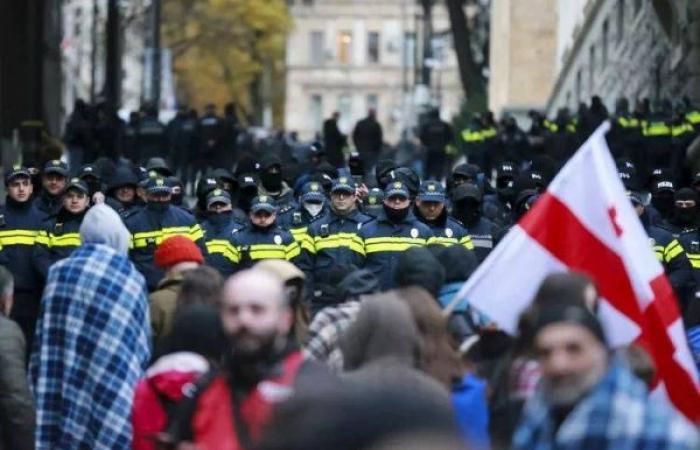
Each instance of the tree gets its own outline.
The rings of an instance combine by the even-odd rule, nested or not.
[[[273,103],[275,123],[281,123],[283,112],[284,60],[287,33],[291,26],[285,0],[168,0],[163,3],[162,29],[164,46],[171,48],[179,98],[198,108],[212,102],[220,105],[232,101],[238,105],[244,117],[254,118],[260,117],[265,97],[252,95],[251,87],[264,85],[261,81],[268,75],[272,91],[269,98]]]
[[[456,54],[458,62],[460,78],[467,99],[468,111],[484,111],[487,107],[487,80],[486,76],[488,64],[488,14],[489,2],[485,0],[469,0],[469,5],[472,13],[469,22],[464,8],[466,0],[446,0]]]

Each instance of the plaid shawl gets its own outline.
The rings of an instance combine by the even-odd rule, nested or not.
[[[679,414],[669,408],[665,402],[650,399],[646,386],[629,371],[620,361],[614,360],[606,375],[578,404],[568,415],[556,433],[553,433],[553,421],[548,407],[539,391],[527,404],[520,424],[515,433],[512,448],[516,450],[591,450],[640,450],[645,449],[686,450],[697,449],[700,444],[697,430]]]
[[[83,244],[68,258],[57,263],[51,267],[43,297],[30,366],[30,373],[37,409],[36,449],[130,449],[132,433],[130,418],[134,387],[146,368],[150,355],[150,335],[147,294],[143,276],[136,270],[127,257],[102,244]]]

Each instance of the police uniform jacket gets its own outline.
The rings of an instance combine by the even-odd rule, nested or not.
[[[153,211],[146,206],[136,213],[125,219],[126,226],[131,234],[130,257],[135,266],[145,277],[149,291],[155,290],[164,275],[164,271],[154,265],[154,253],[157,246],[166,238],[176,235],[183,235],[190,238],[199,245],[203,255],[206,255],[206,248],[204,244],[203,231],[192,215],[180,208],[169,204],[165,211]]]
[[[373,272],[379,281],[381,289],[389,289],[393,287],[394,272],[400,253],[416,246],[424,246],[433,235],[429,227],[416,219],[410,210],[407,215],[401,222],[395,223],[386,217],[384,212],[376,219],[363,226],[360,231],[360,236],[363,242],[365,257],[365,268]]]
[[[44,279],[47,276],[49,267],[54,263],[69,256],[81,243],[79,230],[86,212],[87,211],[77,214],[73,214],[62,208],[57,215],[50,218],[44,222],[44,227],[39,233],[34,251],[35,266]]]
[[[225,278],[233,274],[239,262],[236,249],[231,241],[232,236],[234,232],[244,227],[243,224],[234,219],[233,212],[230,211],[218,214],[208,214],[201,224],[204,234],[205,243],[207,250],[206,263],[220,272]]]
[[[346,216],[341,216],[331,211],[324,217],[314,222],[309,226],[308,233],[313,246],[308,254],[308,259],[304,259],[300,267],[307,275],[307,280],[314,282],[326,282],[325,276],[332,267],[338,265],[362,267],[365,259],[364,244],[359,232],[365,224],[370,222],[374,219],[356,209]],[[305,247],[302,253],[307,254]],[[303,265],[308,262],[308,266]]]
[[[234,262],[238,263],[240,268],[246,268],[251,266],[260,260],[271,259],[277,259],[284,260],[296,263],[300,255],[300,247],[290,232],[281,228],[276,224],[264,229],[248,223],[245,227],[232,233],[231,242],[235,250]]]
[[[312,217],[301,205],[280,215],[277,220],[278,225],[282,228],[290,231],[301,247],[302,251],[313,252],[313,240],[309,237],[308,228],[310,224],[328,216],[329,209],[325,204],[318,216]]]
[[[690,253],[686,254],[684,247],[680,240],[675,238],[667,231],[659,227],[653,226],[645,226],[646,231],[652,248],[658,261],[662,264],[672,286],[682,306],[686,304],[694,295],[695,287],[697,283],[691,266]],[[692,244],[687,247],[692,249]],[[685,235],[690,236],[691,232]],[[700,279],[700,275],[696,278]]]
[[[481,217],[472,225],[465,225],[466,230],[471,239],[478,262],[481,263],[486,258],[493,248],[495,244],[495,236],[498,232],[498,228],[491,220]]]
[[[440,217],[431,223],[421,218],[418,219],[429,227],[433,235],[429,240],[427,244],[436,244],[445,246],[460,245],[471,251],[475,250],[470,237],[463,225],[455,219],[448,216],[445,210]]]
[[[35,206],[40,212],[44,214],[44,220],[51,216],[55,216],[59,212],[62,207],[62,198],[60,195],[56,196],[53,196],[44,191],[37,197],[33,200]]]

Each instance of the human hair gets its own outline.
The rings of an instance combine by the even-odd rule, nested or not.
[[[0,314],[3,314],[5,307],[5,303],[8,299],[12,297],[13,292],[14,288],[14,279],[12,273],[7,269],[4,266],[0,265]]]
[[[218,307],[220,300],[220,296],[224,281],[222,277],[218,271],[206,265],[202,265],[194,269],[184,272],[182,285],[176,301],[177,306],[177,310],[193,305],[198,304],[212,305]]]

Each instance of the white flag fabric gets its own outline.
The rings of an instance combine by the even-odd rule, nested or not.
[[[666,394],[676,408],[696,423],[700,422],[700,387],[693,359],[689,351],[681,318],[673,291],[660,264],[651,250],[648,238],[619,178],[616,166],[604,139],[610,124],[604,123],[591,136],[561,170],[529,212],[509,232],[461,289],[456,299],[465,299],[476,308],[488,315],[505,331],[515,334],[519,316],[532,301],[541,281],[550,273],[572,270],[584,273],[593,278],[601,298],[600,316],[610,345],[614,347],[637,342],[648,350],[655,361],[658,372],[658,391]]]

